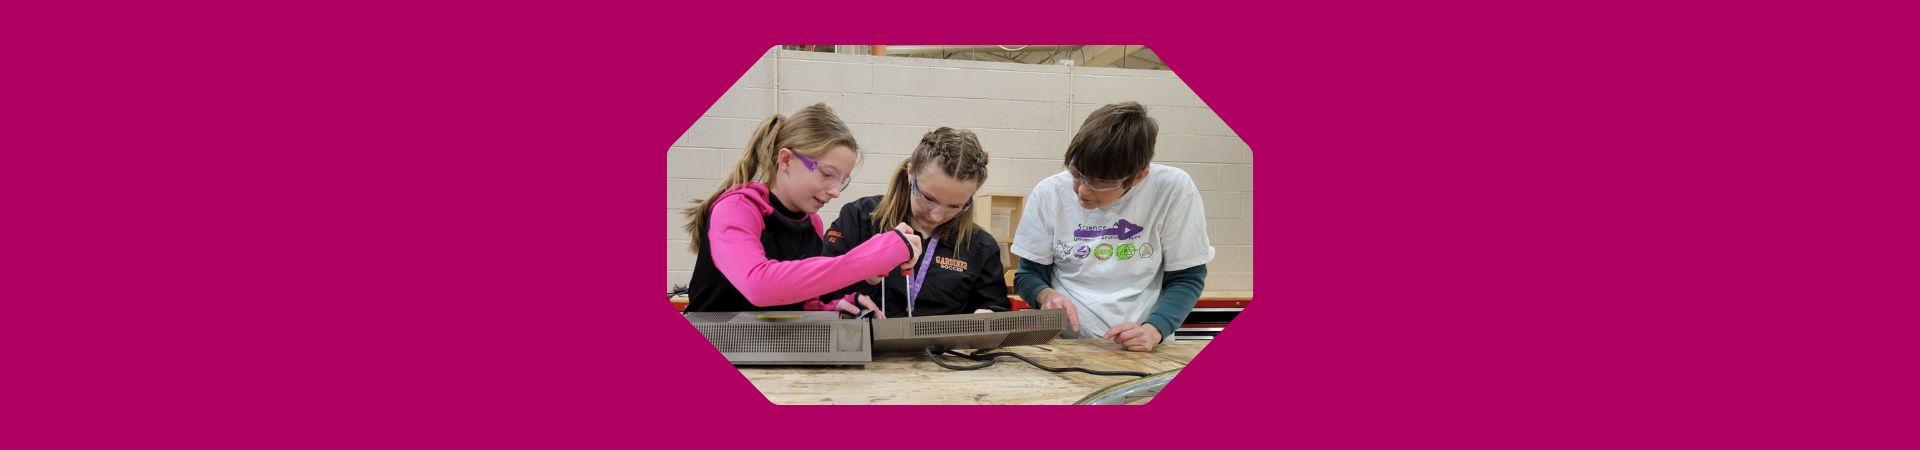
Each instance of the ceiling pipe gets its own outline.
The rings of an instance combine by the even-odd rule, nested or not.
[[[999,46],[876,46],[876,48],[885,48],[885,54],[979,54],[979,52],[1009,52],[1011,51]],[[1009,46],[1017,49],[1012,52],[1054,52],[1054,50],[1072,50],[1080,46]]]

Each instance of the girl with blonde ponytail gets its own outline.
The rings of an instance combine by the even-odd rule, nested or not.
[[[972,199],[986,179],[988,158],[975,135],[969,131],[943,127],[924,134],[912,155],[896,168],[886,194],[859,199],[842,207],[840,216],[826,234],[827,255],[851,254],[874,241],[874,232],[902,222],[909,224],[914,232],[928,239],[922,258],[897,271],[889,270],[883,284],[881,276],[852,284],[826,298],[857,293],[866,298],[884,298],[883,316],[901,317],[1003,311],[1010,309],[999,247],[993,236],[975,224]]]
[[[689,288],[689,311],[812,310],[855,309],[843,300],[828,303],[817,300],[823,294],[907,264],[920,255],[920,244],[909,228],[877,231],[881,237],[835,257],[822,256],[824,226],[817,212],[846,188],[858,156],[858,145],[844,123],[824,103],[806,107],[789,117],[777,115],[762,121],[750,139],[746,151],[713,193],[684,210],[697,259]]]

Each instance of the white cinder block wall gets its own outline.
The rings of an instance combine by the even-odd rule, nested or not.
[[[689,282],[695,256],[685,250],[689,240],[680,211],[692,199],[707,196],[739,156],[759,121],[775,113],[788,113],[820,101],[829,104],[851,127],[863,150],[852,186],[821,215],[829,224],[846,201],[881,193],[891,171],[913,148],[923,133],[942,126],[971,129],[993,159],[982,194],[1027,194],[1038,181],[1062,170],[1061,159],[1074,130],[1095,107],[1128,100],[1144,103],[1161,127],[1155,162],[1180,167],[1192,175],[1199,188],[1209,218],[1208,231],[1218,254],[1209,267],[1208,291],[1252,291],[1251,224],[1252,155],[1248,147],[1173,72],[796,52],[775,49],[764,55],[675,143],[668,155],[668,287]]]

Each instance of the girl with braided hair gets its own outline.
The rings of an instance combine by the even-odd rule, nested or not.
[[[870,305],[871,299],[881,299],[881,288],[886,289],[881,317],[906,317],[1010,310],[998,242],[989,233],[975,224],[972,199],[987,177],[988,154],[983,151],[976,135],[969,131],[943,127],[924,134],[913,153],[897,167],[885,194],[858,199],[842,207],[840,215],[827,232],[825,247],[827,256],[843,255],[861,247],[867,240],[886,237],[880,233],[904,222],[923,238],[925,249],[920,260],[911,262],[911,267],[891,270],[884,277],[873,277],[826,296],[823,300],[845,300],[854,296],[859,305]]]

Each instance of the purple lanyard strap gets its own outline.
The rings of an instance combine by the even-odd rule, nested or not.
[[[929,240],[923,250],[924,254],[920,265],[908,280],[908,303],[906,307],[908,317],[912,317],[916,299],[924,283],[927,272],[931,270],[930,263],[937,248],[938,238],[934,237]]]

